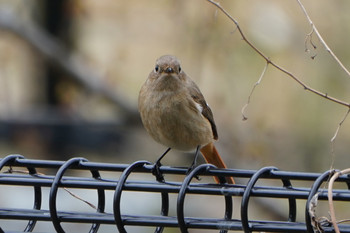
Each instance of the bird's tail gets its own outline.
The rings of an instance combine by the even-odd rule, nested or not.
[[[226,166],[213,143],[210,143],[208,144],[200,149],[200,150],[204,157],[207,163],[213,164],[214,165],[218,168],[227,168],[227,166]],[[225,178],[228,184],[235,184],[235,180],[231,177],[227,177]],[[214,180],[218,183],[220,183],[219,177],[214,177]]]

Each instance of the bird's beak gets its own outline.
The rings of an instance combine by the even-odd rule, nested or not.
[[[174,73],[174,69],[172,67],[168,67],[165,69],[165,73],[169,74]]]

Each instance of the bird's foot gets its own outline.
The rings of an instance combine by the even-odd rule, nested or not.
[[[152,173],[156,178],[157,181],[160,182],[164,183],[165,181],[164,177],[160,170],[161,165],[162,166],[160,162],[158,160],[154,165],[152,169]]]

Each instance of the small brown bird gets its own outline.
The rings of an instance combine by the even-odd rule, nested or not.
[[[170,148],[157,161],[156,166],[160,166],[160,161],[168,151],[172,148],[177,150],[186,151],[197,149],[195,159],[192,165],[193,167],[200,149],[207,163],[211,163],[219,168],[227,168],[212,142],[218,139],[217,131],[212,112],[198,87],[182,69],[179,61],[175,56],[169,55],[165,55],[157,59],[154,70],[153,69],[139,92],[138,106],[142,121],[144,126],[150,135],[158,142]],[[233,177],[226,177],[227,182],[231,184],[235,183]],[[220,183],[218,177],[214,177],[216,182]]]

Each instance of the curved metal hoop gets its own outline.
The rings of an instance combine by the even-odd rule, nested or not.
[[[184,203],[186,192],[187,189],[192,179],[198,175],[205,171],[207,171],[212,168],[214,169],[218,167],[211,164],[201,164],[193,169],[185,178],[183,182],[179,191],[177,202],[177,214],[178,224],[180,229],[182,233],[188,233],[184,215]],[[232,217],[232,196],[225,195],[225,215],[224,213],[225,220],[230,220]],[[226,181],[227,180],[223,177],[219,177],[220,181],[223,185]],[[228,231],[223,229],[224,230],[220,230],[220,233],[225,233]]]
[[[84,158],[72,158],[62,165],[57,172],[52,184],[50,191],[49,198],[49,207],[51,219],[53,224],[56,231],[60,233],[64,233],[65,232],[62,227],[57,213],[56,201],[58,188],[59,188],[60,182],[65,172],[72,166],[76,164],[79,164],[83,162],[87,162],[88,160]],[[97,190],[98,194],[98,212],[103,212],[105,207],[105,198],[104,191],[103,189],[99,189]],[[92,232],[97,232],[100,225],[101,224],[94,223],[91,228],[89,232],[94,233]],[[92,176],[97,179],[101,178],[99,172],[95,170],[91,170]]]
[[[42,201],[42,196],[41,187],[39,186],[34,186],[34,202],[33,209],[40,210]],[[8,165],[9,164],[14,162],[18,159],[24,159],[25,157],[21,155],[13,154],[15,155],[9,155],[4,158],[0,161],[0,171],[1,171],[3,167]],[[35,220],[29,220],[27,225],[24,230],[24,232],[32,232],[35,226],[37,221]],[[27,169],[30,175],[35,175],[37,174],[36,169],[31,167],[27,167]]]
[[[123,220],[122,219],[120,207],[121,197],[124,185],[128,177],[132,172],[134,169],[147,165],[151,164],[150,162],[146,161],[136,161],[124,170],[120,177],[117,185],[115,191],[113,203],[114,216],[117,227],[119,232],[121,233],[125,233],[127,232],[124,226]],[[161,214],[167,215],[168,213],[168,204],[169,206],[168,198],[168,194],[166,193],[162,193],[162,201]],[[163,231],[163,227],[157,227],[155,232],[159,232],[159,233]]]
[[[279,169],[275,167],[264,167],[259,170],[252,176],[247,184],[244,192],[242,197],[241,206],[241,215],[242,227],[243,231],[248,233],[251,232],[249,224],[248,215],[248,205],[252,190],[254,186],[258,180],[262,176],[271,172],[271,171],[275,171]],[[296,202],[295,198],[288,198],[289,202],[289,215],[288,221],[290,221],[294,222],[296,218]],[[283,179],[282,178],[283,186],[288,188],[292,187],[291,183],[289,179]]]
[[[116,187],[113,204],[114,202],[114,216],[117,227],[119,232],[126,233],[126,232],[121,215],[120,208],[120,204],[122,192],[125,183],[128,177],[135,168],[141,167],[147,164],[147,165],[151,164],[150,162],[146,161],[137,161],[125,169],[120,177],[120,178]],[[168,193],[162,191],[161,196],[162,200],[161,213],[162,216],[166,216],[168,215],[169,205],[169,197]],[[156,228],[155,233],[159,233],[163,232],[164,226],[160,226]]]
[[[305,205],[305,222],[307,230],[307,232],[312,233],[314,232],[310,215],[309,210],[310,205],[313,198],[317,192],[323,182],[327,180],[335,171],[336,170],[329,170],[325,172],[318,177],[313,184],[310,190],[307,201]]]
[[[100,188],[98,188],[97,191],[98,195],[98,199],[97,212],[99,213],[103,213],[105,209],[105,193],[104,189]],[[97,180],[100,180],[101,178],[99,171],[95,170],[90,170],[91,173],[93,178]],[[89,233],[93,233],[97,232],[100,226],[100,224],[98,223],[93,223],[93,224],[90,229]],[[83,165],[84,161],[81,160],[80,163],[81,164]]]

